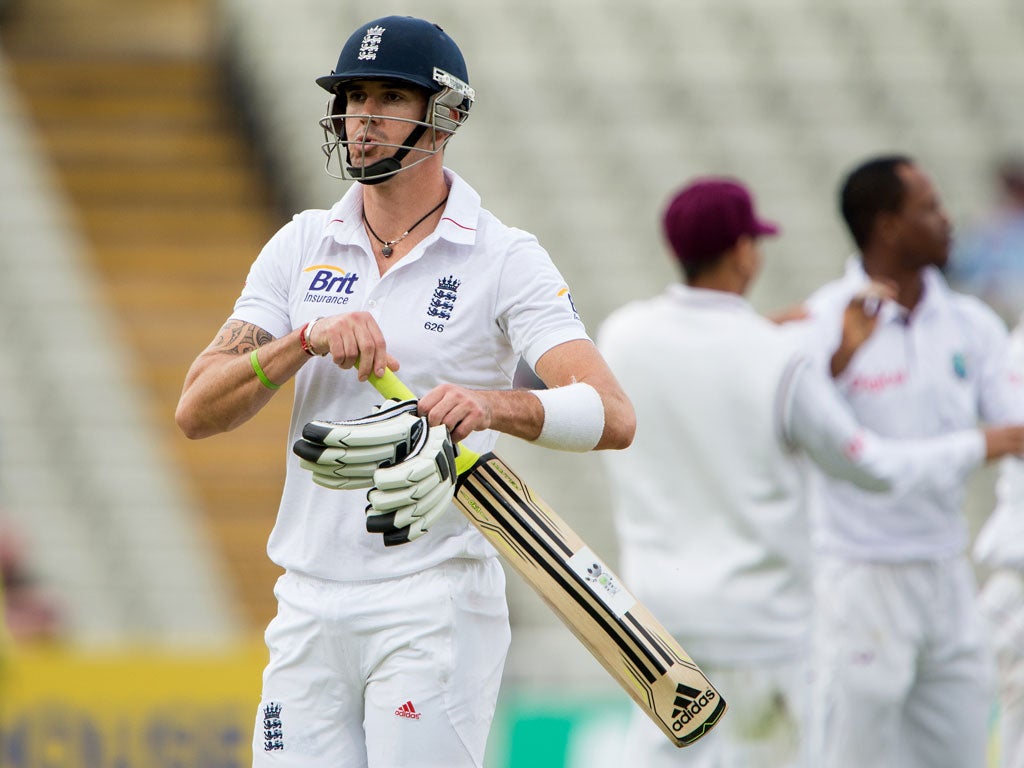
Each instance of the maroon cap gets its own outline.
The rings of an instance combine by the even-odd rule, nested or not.
[[[733,247],[741,236],[777,235],[781,229],[775,223],[759,219],[755,213],[751,194],[745,186],[734,180],[718,177],[707,177],[694,180],[675,195],[666,208],[663,219],[664,233],[676,256],[683,265],[694,265],[714,258]]]

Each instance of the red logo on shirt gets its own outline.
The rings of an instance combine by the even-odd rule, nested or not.
[[[407,701],[406,703],[397,708],[394,714],[400,717],[417,720],[420,719],[420,713],[416,711],[411,701]]]
[[[877,393],[900,386],[906,383],[908,376],[906,370],[902,370],[869,376],[861,375],[855,376],[849,385],[849,389],[854,392],[866,392]]]

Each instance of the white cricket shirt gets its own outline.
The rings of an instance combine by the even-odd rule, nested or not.
[[[1024,391],[1020,378],[1010,374],[1006,327],[994,312],[977,299],[951,291],[937,268],[926,271],[924,295],[912,314],[890,301],[881,307],[878,326],[835,383],[860,423],[882,436],[906,438],[927,438],[973,428],[980,423],[1024,423]],[[947,479],[927,492],[898,489],[883,495],[871,494],[846,484],[824,479],[821,523],[816,532],[816,543],[823,551],[857,559],[893,562],[951,557],[964,551],[969,533],[962,510],[968,467],[950,467]],[[843,309],[868,280],[858,258],[852,258],[843,277],[819,289],[806,303],[813,317],[801,326],[824,371],[840,341]]]
[[[414,393],[423,394],[444,381],[488,391],[510,389],[519,356],[532,365],[548,350],[566,341],[589,338],[559,272],[533,235],[504,225],[482,207],[477,192],[449,169],[444,170],[451,192],[437,229],[380,277],[361,219],[362,187],[355,183],[331,210],[308,210],[298,214],[270,239],[252,266],[231,318],[254,324],[279,338],[317,317],[360,310],[370,312],[381,328],[390,352],[400,363],[399,375]],[[336,420],[366,416],[382,399],[369,383],[360,383],[354,372],[341,370],[328,358],[316,358],[304,365],[295,378],[295,400],[284,452],[288,469],[277,519],[268,541],[269,558],[284,568],[331,580],[377,579],[415,572],[452,558],[494,556],[494,550],[454,507],[423,538],[400,546],[384,548],[381,536],[365,532],[366,490],[335,491],[315,485],[290,450],[305,424],[315,419]],[[470,449],[482,453],[492,449],[498,434],[478,431],[465,440]]]
[[[630,448],[602,457],[611,482],[614,518],[620,545],[621,576],[632,592],[696,658],[723,663],[756,655],[771,657],[791,655],[804,643],[811,602],[808,580],[809,537],[803,470],[781,439],[780,406],[786,396],[781,392],[794,355],[788,340],[737,295],[673,285],[657,297],[625,305],[608,316],[597,335],[598,345],[637,411],[637,432]]]
[[[952,469],[977,465],[983,452],[981,435],[974,429],[925,443],[882,440],[858,425],[831,383],[804,360],[797,335],[758,316],[740,295],[674,285],[655,298],[631,303],[613,313],[602,326],[597,343],[637,410],[637,434],[630,448],[606,455],[624,581],[695,657],[722,663],[796,656],[806,651],[812,601],[809,566],[811,497],[806,486],[806,454],[835,477],[876,489],[903,488],[916,492],[935,484]]]

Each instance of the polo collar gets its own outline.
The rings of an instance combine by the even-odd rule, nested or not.
[[[666,290],[669,297],[680,303],[691,307],[754,312],[753,308],[746,298],[734,293],[693,287],[682,283],[675,283],[668,286]]]
[[[459,176],[445,167],[444,175],[450,190],[443,216],[435,231],[438,237],[454,244],[471,245],[475,242],[481,211],[481,200],[479,194]],[[332,238],[342,245],[354,245],[363,238],[361,215],[363,207],[363,185],[354,182],[342,198],[331,207],[323,238]]]
[[[908,317],[918,317],[940,311],[949,304],[951,291],[943,275],[937,267],[931,266],[925,268],[923,276],[923,284],[924,288],[921,300],[910,315],[900,306],[890,306],[890,310],[882,314],[882,319],[888,321],[899,319],[905,322]],[[847,260],[846,275],[851,284],[857,288],[870,280],[859,257],[853,255]]]

